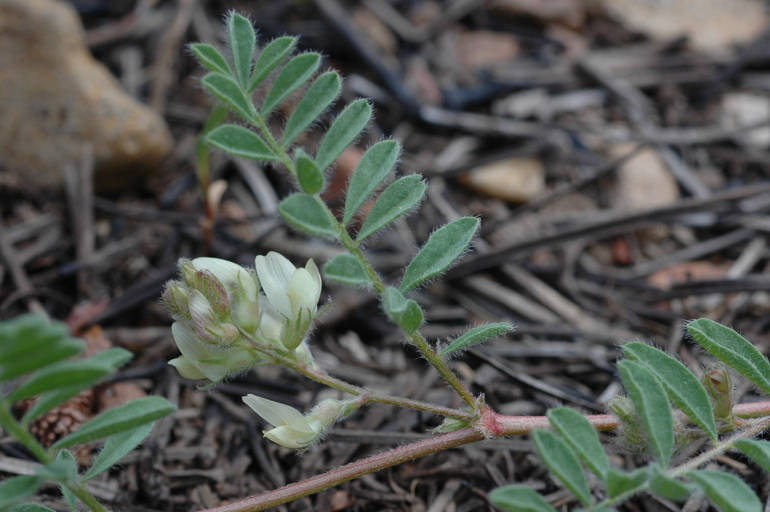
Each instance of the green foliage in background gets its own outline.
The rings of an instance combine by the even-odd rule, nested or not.
[[[49,448],[43,447],[29,432],[30,424],[57,406],[112,375],[132,357],[131,352],[118,348],[112,348],[85,359],[76,359],[86,348],[82,340],[71,337],[66,326],[60,323],[50,323],[41,317],[29,315],[0,323],[0,381],[5,391],[0,399],[0,427],[9,435],[26,447],[39,461],[34,474],[9,478],[0,485],[0,510],[29,511],[52,511],[40,505],[19,503],[35,494],[43,483],[51,482],[59,486],[70,509],[76,511],[78,498],[92,510],[104,510],[86,488],[85,483],[108,469],[141,443],[150,432],[155,420],[174,412],[175,406],[163,398],[152,396],[130,402],[122,406],[106,411],[57,441]],[[78,470],[76,460],[68,448],[105,438],[106,442],[97,459],[88,471],[82,474]],[[13,406],[20,400],[35,400],[20,420],[13,415]]]

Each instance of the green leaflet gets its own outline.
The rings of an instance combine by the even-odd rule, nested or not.
[[[303,192],[313,195],[321,192],[324,188],[325,182],[323,173],[318,168],[315,163],[305,152],[302,148],[297,148],[295,159],[295,164],[297,172],[297,179]]]
[[[708,352],[717,359],[726,363],[751,381],[766,393],[770,393],[770,363],[756,348],[753,344],[733,330],[709,319],[703,318],[688,323],[686,327],[690,335]]]
[[[488,498],[499,508],[507,512],[556,512],[556,509],[547,502],[542,496],[532,489],[528,487],[520,485],[509,485],[495,489],[489,493]]]
[[[9,478],[0,484],[0,511],[20,501],[26,499],[34,495],[37,490],[44,481],[39,477],[30,475],[31,476],[18,476]]]
[[[762,440],[755,440],[741,439],[734,442],[734,446],[767,472],[770,472],[770,442]]]
[[[663,467],[667,467],[674,448],[674,425],[672,411],[665,390],[653,373],[640,363],[628,360],[621,360],[617,365],[624,385],[638,413],[657,458]]]
[[[646,483],[650,476],[647,468],[643,467],[631,473],[626,472],[613,468],[609,468],[606,474],[606,480],[608,495],[611,499],[620,496],[625,493],[634,493]]]
[[[40,349],[33,352],[24,351],[16,360],[9,360],[4,364],[0,365],[0,381],[10,380],[58,362],[81,353],[84,348],[84,343],[79,340],[71,338],[64,338],[57,341],[44,349]],[[20,341],[25,340],[22,337]]]
[[[58,481],[63,482],[68,480],[71,482],[77,482],[77,476],[78,467],[77,462],[73,454],[67,450],[61,450],[57,456],[57,462],[63,462],[63,478]],[[69,488],[64,485],[60,485],[60,489],[67,504],[72,511],[76,511],[77,499],[75,495]]]
[[[303,193],[295,193],[284,199],[279,205],[278,210],[282,217],[291,225],[297,229],[313,235],[329,238],[336,239],[338,235],[337,223],[332,214],[322,200],[316,196]]]
[[[352,102],[339,114],[330,127],[320,144],[316,153],[315,162],[322,171],[329,167],[337,158],[362,132],[370,120],[373,111],[367,100],[360,99]]]
[[[44,414],[60,404],[68,400],[82,391],[89,388],[91,385],[87,380],[79,383],[69,383],[63,386],[47,391],[38,397],[34,404],[26,413],[22,419],[22,423],[26,425],[34,419]],[[107,365],[114,371],[121,367],[130,360],[133,356],[128,350],[116,347],[112,347],[89,358],[88,361],[95,364]]]
[[[570,446],[585,465],[601,479],[604,479],[610,467],[608,458],[602,446],[596,431],[588,419],[575,410],[565,407],[550,409],[547,414],[552,426]]]
[[[206,141],[211,145],[223,150],[232,155],[257,160],[263,160],[276,161],[280,159],[269,147],[265,141],[255,133],[243,127],[231,124],[226,124],[213,129],[206,137]]]
[[[411,299],[406,299],[400,291],[392,287],[388,287],[383,297],[385,309],[391,319],[403,329],[408,334],[412,334],[417,331],[424,321],[424,315],[418,303]]]
[[[24,503],[15,505],[9,509],[9,512],[57,512],[52,509],[35,503]]]
[[[124,431],[109,437],[95,462],[84,476],[83,481],[88,480],[107,470],[117,463],[127,454],[142,442],[150,433],[155,423],[150,422],[131,430]]]
[[[256,44],[256,35],[253,27],[250,21],[241,15],[234,13],[227,19],[227,25],[229,34],[230,48],[232,54],[235,71],[235,75],[242,88],[248,88],[251,71],[251,66]]]
[[[546,430],[535,430],[533,436],[538,452],[552,474],[556,476],[562,483],[569,490],[585,505],[590,506],[591,502],[591,493],[585,475],[576,455],[567,443],[554,433]]]
[[[263,48],[258,58],[254,67],[254,71],[249,84],[248,91],[253,92],[266,77],[292,52],[296,45],[297,39],[291,36],[284,36],[275,39]]]
[[[276,107],[290,94],[312,77],[319,67],[321,60],[320,54],[316,53],[304,53],[292,58],[279,73],[275,81],[271,87],[262,105],[261,115],[266,118],[272,111]]]
[[[398,179],[384,190],[375,203],[357,235],[356,240],[361,241],[415,207],[424,197],[426,186],[421,175],[415,174]]]
[[[397,161],[400,151],[400,144],[393,140],[386,140],[375,144],[367,150],[356,167],[349,183],[346,196],[343,224],[348,224],[358,210],[386,177]]]
[[[254,123],[256,119],[256,113],[250,98],[246,94],[237,82],[232,77],[220,73],[212,72],[203,77],[202,84],[207,90],[245,120]]]
[[[227,75],[231,73],[228,63],[224,56],[212,45],[200,43],[195,43],[190,45],[191,50],[201,64],[211,71]]]
[[[152,422],[173,412],[177,408],[166,399],[155,396],[151,396],[130,402],[122,406],[108,410],[90,421],[74,432],[57,441],[51,448],[55,449],[64,448],[98,439],[136,428],[147,423]]]
[[[65,361],[46,368],[42,371],[34,374],[12,392],[8,398],[11,402],[17,401],[37,395],[47,391],[70,385],[83,385],[88,388],[114,371],[111,366],[87,361]]]
[[[631,342],[622,347],[625,356],[642,364],[656,375],[663,386],[672,402],[679,408],[713,440],[717,439],[717,429],[710,399],[705,389],[696,376],[680,362],[674,358],[651,346],[640,342]]]
[[[653,471],[653,475],[650,481],[650,491],[660,496],[673,501],[684,501],[692,494],[694,487],[692,484],[687,484],[675,478],[669,476],[658,466],[654,464]]]
[[[442,350],[439,355],[443,357],[459,351],[465,350],[471,347],[487,341],[489,339],[500,336],[514,329],[513,325],[504,322],[500,323],[488,324],[476,327],[463,334]]]
[[[434,232],[420,251],[410,263],[405,272],[400,288],[401,293],[405,293],[424,282],[442,273],[457,259],[466,251],[480,223],[476,217],[462,217],[451,222]]]
[[[351,254],[340,254],[331,259],[324,267],[324,277],[329,280],[344,285],[356,287],[371,287],[371,282],[365,268],[361,262]]]
[[[734,475],[719,471],[699,470],[687,472],[686,476],[701,488],[709,499],[725,512],[761,512],[763,507],[759,499],[747,484]]]
[[[320,75],[307,90],[295,108],[285,126],[282,138],[282,146],[286,147],[293,142],[295,138],[316,120],[332,103],[339,95],[341,88],[341,78],[336,72],[331,71]]]

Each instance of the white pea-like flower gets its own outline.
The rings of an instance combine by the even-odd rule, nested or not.
[[[277,444],[294,449],[304,449],[313,444],[322,434],[322,425],[317,421],[310,421],[297,410],[284,404],[250,394],[243,397],[243,401],[261,417],[274,426],[274,428],[263,432],[266,437]]]
[[[219,349],[211,345],[202,342],[194,330],[181,322],[175,322],[172,326],[172,333],[175,341],[182,355],[168,362],[175,367],[181,376],[190,379],[208,379],[214,382],[219,382],[231,373],[241,371],[261,363],[258,356],[253,352],[240,347],[236,347],[225,349]]]
[[[256,269],[260,282],[269,302],[285,319],[280,338],[281,343],[288,349],[293,350],[297,348],[307,335],[317,311],[317,306],[322,286],[320,272],[311,258],[304,268],[297,268],[286,258],[277,252],[271,252],[266,256],[257,256],[255,262]]]

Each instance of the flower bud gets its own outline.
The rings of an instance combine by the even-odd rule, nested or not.
[[[714,416],[718,420],[732,423],[733,419],[733,408],[734,404],[732,395],[733,391],[731,376],[728,369],[724,365],[718,364],[713,364],[705,369],[701,378],[701,382],[705,388],[711,400]]]
[[[650,451],[649,440],[644,428],[633,403],[627,396],[617,395],[612,397],[608,403],[609,412],[617,417],[619,421],[619,425],[616,431],[616,438],[623,448],[632,453],[647,453]]]
[[[230,309],[230,299],[224,285],[210,272],[206,270],[197,270],[196,275],[197,284],[195,288],[202,293],[219,319],[224,320],[228,317]]]
[[[239,332],[237,328],[230,324],[224,324],[217,318],[213,309],[206,297],[199,291],[194,289],[189,292],[189,311],[192,318],[192,324],[198,337],[205,343],[229,346],[235,342],[239,336]]]
[[[176,319],[190,321],[192,320],[189,310],[189,293],[186,287],[180,281],[169,281],[162,295],[162,300],[166,308]]]

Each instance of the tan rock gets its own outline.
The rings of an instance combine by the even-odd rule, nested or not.
[[[747,43],[753,40],[763,31],[770,20],[765,2],[761,0],[677,0],[655,1],[633,0],[601,0],[601,4],[610,15],[630,28],[644,33],[653,39],[666,40],[687,36],[692,48],[708,51],[723,51],[733,44]]]
[[[765,125],[770,119],[770,97],[765,95],[739,92],[732,92],[724,95],[722,99],[720,117],[720,125],[726,130],[735,132],[736,139],[743,144],[761,149],[767,149],[770,145],[770,127]],[[745,130],[749,127],[762,125],[761,127],[751,130]]]
[[[613,200],[614,207],[631,211],[640,211],[660,207],[674,203],[680,199],[679,189],[676,181],[660,157],[654,149],[646,148],[619,167],[617,174],[617,183]],[[635,146],[631,144],[620,144],[613,147],[610,152],[612,156],[616,158],[629,153]]]
[[[77,14],[69,4],[58,0],[0,0],[0,133],[0,170],[16,175],[18,182],[32,186],[55,187],[63,183],[63,167],[67,164],[78,164],[81,159],[83,144],[92,144],[95,163],[95,183],[98,192],[113,192],[133,183],[157,166],[170,151],[173,143],[168,127],[157,113],[124,93],[117,81],[106,68],[92,57],[85,43],[83,29]]]
[[[522,203],[527,202],[540,195],[545,191],[545,171],[542,162],[536,159],[522,158],[512,158],[498,161],[473,169],[462,178],[462,182],[471,189],[507,201]]]

